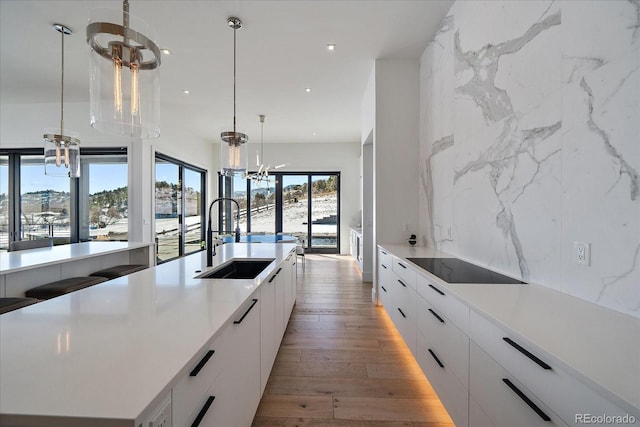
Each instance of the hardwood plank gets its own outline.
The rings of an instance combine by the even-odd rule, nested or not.
[[[451,423],[430,423],[408,422],[380,421],[357,420],[317,419],[291,418],[286,418],[264,417],[259,416],[254,419],[252,427],[451,427]]]
[[[417,379],[426,380],[423,373],[417,364],[403,363],[366,363],[367,376],[370,378],[382,378],[411,379]]]
[[[439,422],[441,423],[450,422],[450,418],[439,402],[438,398],[414,399],[393,399],[361,397],[339,397],[333,399],[334,415],[336,419],[365,420],[407,421],[430,422]]]
[[[297,376],[314,377],[344,377],[367,378],[367,370],[364,363],[360,362],[331,362],[321,361],[301,362],[283,361],[277,360],[271,372],[271,375]]]
[[[411,398],[432,398],[436,395],[432,388],[425,387],[424,380],[391,379],[369,378],[323,378],[299,376],[295,377],[283,376],[272,376],[269,382],[267,393],[272,394],[332,395],[336,397],[340,396],[361,397]]]
[[[256,413],[257,416],[283,416],[284,413],[288,417],[317,418],[333,418],[332,398],[329,396],[314,396],[292,395],[277,395],[265,394],[262,399]]]
[[[335,339],[331,338],[315,338],[312,336],[305,338],[290,338],[287,336],[282,341],[281,346],[292,349],[335,349],[350,350],[365,349],[372,350],[381,349],[377,339],[347,339],[339,338]]]
[[[332,350],[318,349],[310,350],[302,349],[301,361],[325,360],[326,361],[345,361],[358,360],[363,362],[392,363],[400,363],[406,359],[407,351],[402,351],[398,352],[375,350]]]

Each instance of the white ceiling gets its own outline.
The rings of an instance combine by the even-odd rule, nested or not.
[[[130,12],[145,20],[155,31],[158,45],[174,52],[169,56],[163,55],[161,70],[161,125],[182,126],[189,129],[189,134],[204,140],[217,140],[219,132],[232,127],[233,105],[233,32],[225,22],[230,15],[239,17],[245,26],[237,32],[237,108],[238,130],[248,132],[251,142],[257,142],[260,134],[259,114],[265,114],[264,142],[360,142],[360,117],[363,92],[375,60],[379,58],[418,59],[454,0],[394,1],[323,1],[319,0],[257,1],[130,0]],[[51,26],[57,22],[68,25],[75,33],[65,39],[65,102],[88,102],[89,49],[85,39],[85,28],[92,9],[98,7],[122,9],[121,0],[100,1],[0,0],[0,99],[3,104],[59,102],[60,78],[60,36]],[[326,50],[326,43],[334,43],[338,46],[333,53]],[[190,89],[190,95],[183,95],[182,89]],[[313,88],[311,93],[304,92],[306,87]]]

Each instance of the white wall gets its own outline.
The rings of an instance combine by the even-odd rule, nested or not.
[[[410,234],[416,234],[418,229],[418,184],[415,178],[418,174],[418,165],[416,161],[418,155],[419,127],[418,111],[419,107],[419,61],[407,60],[375,60],[375,98],[374,169],[375,243],[405,243]]]
[[[420,198],[421,238],[432,246],[468,260],[640,318],[640,67],[640,35],[636,3],[624,1],[526,1],[457,1],[421,59],[420,142]],[[574,242],[591,243],[591,264],[587,266],[575,263]]]

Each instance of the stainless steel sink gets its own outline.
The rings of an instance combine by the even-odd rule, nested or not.
[[[270,259],[237,259],[229,261],[206,272],[196,277],[198,278],[221,279],[252,279],[256,277],[275,260],[272,258]]]

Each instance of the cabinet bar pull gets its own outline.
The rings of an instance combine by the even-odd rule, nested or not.
[[[383,264],[381,264],[384,269],[387,269],[387,266]]]
[[[402,286],[406,288],[407,287],[405,283],[398,279],[398,281]]]
[[[209,396],[207,400],[195,419],[193,423],[192,422],[191,427],[198,427],[205,416],[209,408],[215,399],[215,396]]]
[[[268,283],[272,283],[275,278],[276,278],[277,274],[278,273],[274,274],[269,280]]]
[[[388,292],[387,291],[384,286],[381,286],[381,287],[384,292]]]
[[[529,358],[541,367],[546,370],[552,370],[551,366],[550,366],[540,359],[518,344],[509,338],[507,337],[503,337],[503,340],[516,349]]]
[[[406,316],[400,308],[397,308],[397,309],[404,318],[406,318]]]
[[[437,356],[435,354],[431,349],[428,349],[428,351],[434,359],[438,365],[442,368],[444,368],[444,366]]]
[[[190,373],[190,376],[194,377],[195,376],[196,376],[209,360],[213,355],[215,352],[215,350],[209,350],[196,366],[194,368]]]
[[[428,309],[428,311],[442,323],[446,323],[445,322],[436,312],[431,309]]]
[[[503,378],[502,381],[515,393],[534,411],[535,411],[538,416],[546,422],[551,421],[551,418],[547,415],[532,401],[521,391],[507,378]]]
[[[251,301],[253,301],[251,305],[248,309],[242,316],[240,319],[233,322],[235,324],[240,324],[256,304],[258,301],[258,299],[254,299]]]
[[[401,263],[399,262],[398,261],[398,265],[403,268],[406,269],[407,267]]]
[[[283,268],[278,268],[278,269],[275,274],[276,275],[278,275],[282,269]]]
[[[440,290],[436,287],[431,284],[428,285],[428,286],[438,293],[443,296],[446,294]]]
[[[385,255],[388,255],[388,253],[383,250],[380,251]]]

